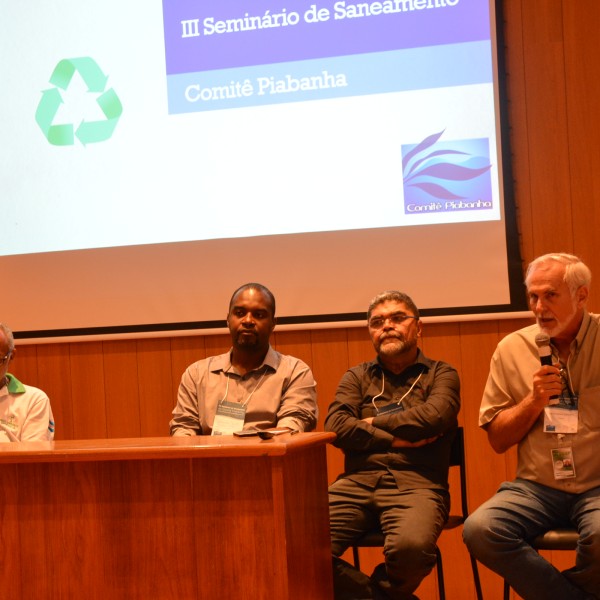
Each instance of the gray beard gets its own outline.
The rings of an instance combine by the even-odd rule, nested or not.
[[[570,314],[560,321],[555,324],[555,326],[549,329],[543,327],[539,325],[539,320],[538,322],[539,328],[552,338],[558,335],[564,331],[573,318],[576,312],[576,307],[574,307]]]
[[[399,355],[411,350],[414,347],[415,343],[410,340],[392,337],[393,342],[386,341],[391,338],[384,339],[380,344],[377,352],[382,355],[391,357]]]

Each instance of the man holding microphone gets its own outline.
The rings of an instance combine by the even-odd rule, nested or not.
[[[510,334],[500,342],[493,356],[480,410],[479,424],[487,432],[491,447],[500,454],[518,443],[517,479],[511,482],[504,482],[496,494],[473,513],[465,524],[464,539],[472,555],[489,568],[501,575],[521,597],[527,600],[571,600],[600,598],[600,315],[589,314],[586,308],[591,280],[591,271],[578,257],[561,253],[541,256],[529,265],[525,281],[529,304],[536,318],[536,324]],[[580,535],[575,566],[561,573],[533,549],[530,543],[536,536],[556,527],[575,527]]]

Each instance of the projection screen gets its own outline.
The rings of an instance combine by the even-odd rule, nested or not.
[[[23,339],[123,333],[209,330],[222,326],[232,290],[252,280],[268,285],[277,298],[279,322],[307,326],[362,320],[370,297],[388,288],[408,291],[426,316],[504,313],[523,309],[521,269],[505,163],[497,53],[496,6],[489,0],[386,0],[354,3],[343,0],[227,0],[123,0],[3,2],[0,12],[1,75],[5,88],[0,115],[0,200],[4,225],[0,245],[0,275],[6,287],[0,317]]]

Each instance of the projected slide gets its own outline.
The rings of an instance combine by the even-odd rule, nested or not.
[[[176,113],[386,93],[487,83],[492,81],[489,44],[489,26],[487,21],[459,0],[420,2],[397,0],[356,4],[331,0],[317,4],[307,0],[286,5],[279,0],[247,3],[243,1],[221,2],[217,0],[192,2],[163,0],[170,111]]]
[[[4,57],[0,72],[5,87],[0,123],[0,179],[5,226],[0,254],[8,255],[192,241],[471,222],[498,221],[502,215],[488,0],[390,0],[354,3],[343,0],[294,1],[142,0],[90,2],[62,0],[54,2],[3,3],[0,16],[0,48]]]

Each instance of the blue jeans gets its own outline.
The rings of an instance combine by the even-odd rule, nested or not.
[[[463,532],[463,538],[471,554],[483,564],[503,577],[520,596],[527,600],[578,600],[600,598],[600,486],[581,494],[571,494],[529,481],[518,479],[516,481],[503,483],[495,496],[480,506],[466,521]],[[529,541],[549,529],[574,526],[580,533],[575,566],[561,573],[531,547]]]

